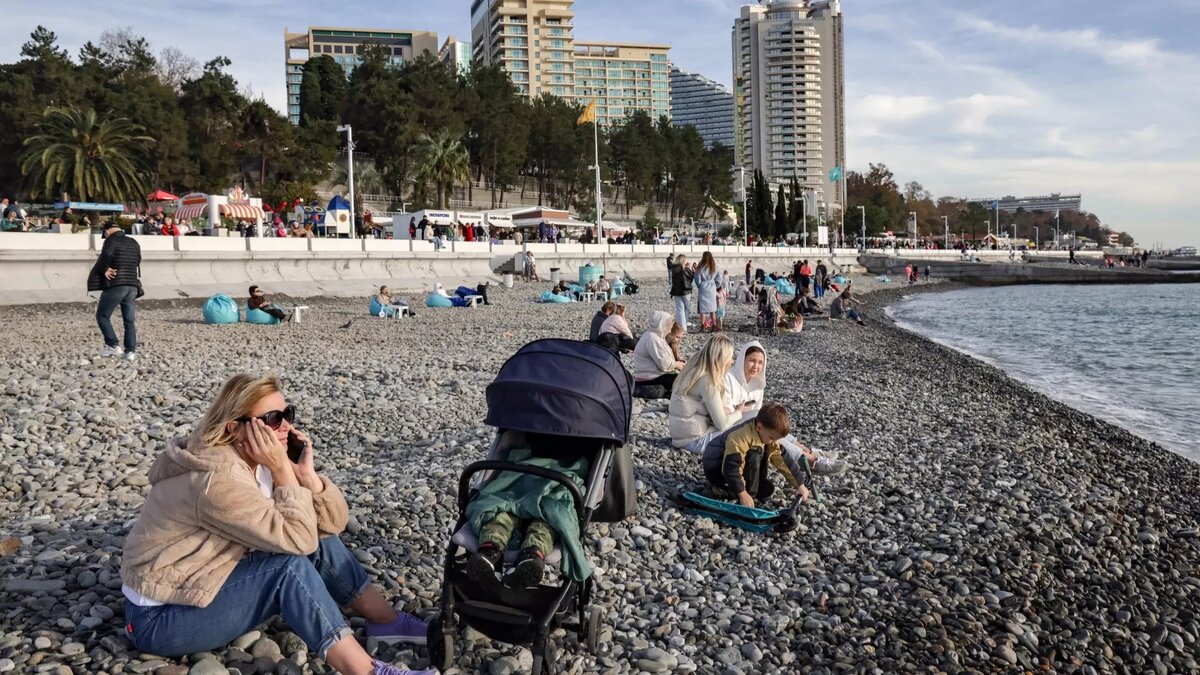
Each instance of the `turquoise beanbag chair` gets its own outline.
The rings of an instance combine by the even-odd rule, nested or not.
[[[549,291],[545,291],[541,297],[541,303],[563,304],[572,302],[572,299],[568,297],[555,294]]]
[[[265,325],[273,325],[281,323],[280,319],[258,309],[250,309],[247,305],[246,312],[246,323]],[[278,304],[273,304],[272,306],[282,311],[287,311]]]
[[[453,306],[452,301],[448,298],[435,293],[428,295],[426,303],[426,307],[435,308],[449,308]]]
[[[386,318],[395,318],[396,308],[382,306],[374,296],[371,296],[369,304],[369,313],[374,316],[379,316],[381,311],[383,311]]]
[[[776,286],[777,292],[781,295],[788,295],[793,296],[797,294],[794,286],[785,280],[781,279],[776,281]]]
[[[206,324],[231,324],[240,322],[240,315],[239,308],[232,298],[224,294],[217,294],[208,299],[203,308],[203,316]]]

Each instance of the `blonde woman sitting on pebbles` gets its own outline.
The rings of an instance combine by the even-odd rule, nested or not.
[[[763,405],[766,383],[766,354],[761,343],[752,340],[740,346],[734,366],[729,370],[725,382],[726,398],[725,403],[731,410],[740,407],[745,411],[739,421],[753,419]],[[843,473],[848,467],[848,462],[836,458],[833,454],[814,450],[799,443],[794,435],[790,434],[779,440],[780,447],[797,463],[801,455],[806,456],[815,475],[833,475]]]
[[[286,403],[277,378],[240,375],[228,379],[192,437],[174,442],[155,461],[150,472],[151,491],[125,544],[122,572],[127,636],[140,651],[174,657],[218,649],[278,614],[317,656],[345,675],[402,675],[414,672],[372,659],[355,639],[341,612],[345,606],[367,619],[366,636],[381,641],[425,644],[426,625],[410,615],[397,612],[370,582],[364,569],[337,536],[348,523],[348,507],[339,489],[315,470],[311,439],[293,427],[296,409]],[[289,459],[289,434],[295,447]]]
[[[734,364],[734,343],[726,336],[718,334],[710,338],[698,354],[689,359],[677,378],[670,401],[668,426],[673,447],[686,449],[696,454],[702,454],[708,441],[733,425],[751,408],[751,402],[744,401],[733,407],[726,406],[726,374]]]

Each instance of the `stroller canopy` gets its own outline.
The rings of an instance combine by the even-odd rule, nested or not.
[[[624,445],[630,427],[632,378],[614,353],[596,344],[562,339],[544,339],[527,344],[505,362],[494,381],[486,389],[488,412],[484,423],[498,428],[556,435],[609,440]]]

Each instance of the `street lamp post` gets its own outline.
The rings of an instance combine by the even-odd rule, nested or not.
[[[349,198],[351,209],[350,238],[355,238],[356,219],[357,211],[356,211],[354,187],[354,169],[353,158],[354,144],[352,136],[352,129],[351,125],[341,125],[336,128],[339,133],[345,132],[347,135],[348,169],[348,184]]]
[[[917,225],[917,212],[909,212],[910,217],[912,220],[913,244],[915,248],[918,236]]]
[[[865,233],[866,226],[865,213],[865,206],[859,205],[857,207],[860,212],[861,218],[861,248],[865,253],[867,246],[867,241]]]
[[[738,166],[736,167],[740,172],[740,180],[742,195],[743,216],[742,221],[743,235],[744,245],[748,245],[748,222],[747,199],[747,190],[745,182],[745,166]]]
[[[944,247],[947,251],[950,248],[949,245],[948,216],[942,216],[944,223]]]
[[[1040,249],[1040,230],[1038,226],[1035,226],[1035,249]]]

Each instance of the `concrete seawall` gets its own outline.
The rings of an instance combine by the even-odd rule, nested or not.
[[[604,266],[609,275],[627,272],[634,278],[665,274],[665,257],[671,253],[698,260],[705,250],[712,252],[719,266],[732,274],[743,274],[746,261],[769,271],[786,271],[796,259],[831,261],[828,249],[780,247],[536,244],[516,245],[479,242],[453,242],[437,253],[430,242],[400,240],[298,239],[138,236],[143,256],[141,275],[148,300],[205,297],[221,292],[241,299],[251,284],[260,284],[269,292],[296,296],[367,297],[383,283],[408,294],[426,290],[437,281],[449,287],[501,281],[495,270],[525,249],[534,253],[541,278],[548,281],[551,267],[561,267],[563,278],[576,279],[578,268],[589,262]],[[0,236],[0,305],[75,302],[87,302],[86,279],[103,241],[96,235],[83,234],[8,233]],[[832,261],[849,269],[858,269],[856,250],[840,248]]]
[[[1100,267],[1092,264],[1070,265],[1040,263],[1030,264],[1003,262],[979,262],[940,260],[868,255],[862,258],[862,263],[870,274],[885,274],[902,280],[905,266],[910,262],[923,267],[928,266],[932,277],[985,286],[1028,284],[1125,284],[1192,283],[1200,282],[1200,272],[1173,272],[1153,269],[1113,268]]]

